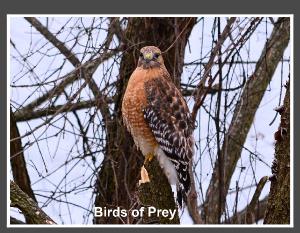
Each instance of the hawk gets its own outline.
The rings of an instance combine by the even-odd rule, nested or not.
[[[194,125],[191,119],[190,113],[186,103],[182,95],[173,82],[164,64],[163,58],[160,49],[154,46],[148,46],[141,49],[137,67],[132,74],[129,80],[122,103],[122,115],[124,123],[131,134],[136,145],[145,157],[145,161],[150,160],[155,156],[158,159],[159,163],[171,185],[176,184],[177,190],[177,200],[180,207],[182,206],[182,198],[186,204],[186,199],[191,187],[191,180],[189,172],[190,162],[194,153],[194,140],[193,135]],[[148,174],[143,165],[141,172],[142,183],[149,182]]]

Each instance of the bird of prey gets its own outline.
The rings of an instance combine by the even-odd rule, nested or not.
[[[186,204],[186,199],[191,187],[191,179],[189,171],[190,162],[194,153],[194,141],[193,134],[194,126],[186,103],[182,95],[173,82],[164,64],[163,58],[160,49],[154,46],[148,46],[141,49],[137,66],[130,78],[125,92],[122,104],[122,114],[124,123],[131,134],[137,147],[139,148],[144,156],[146,161],[156,157],[168,180],[171,185],[176,184],[177,190],[177,200],[180,207],[182,206],[182,199]],[[143,165],[141,172],[141,183],[149,182],[148,174]]]

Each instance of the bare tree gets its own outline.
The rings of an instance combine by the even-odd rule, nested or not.
[[[275,22],[273,18],[213,18],[207,29],[205,18],[162,17],[82,18],[71,18],[63,19],[26,17],[23,22],[29,25],[30,42],[25,50],[17,39],[11,36],[11,116],[10,120],[11,170],[15,183],[11,181],[11,198],[19,196],[12,205],[24,214],[26,223],[52,223],[65,221],[62,215],[48,217],[42,210],[52,203],[62,204],[66,208],[71,224],[76,215],[72,208],[85,210],[84,223],[105,224],[180,224],[180,216],[170,219],[161,216],[125,217],[107,216],[93,217],[94,206],[110,209],[121,208],[131,211],[142,207],[153,206],[159,209],[178,209],[171,188],[156,159],[146,164],[152,182],[138,186],[140,171],[144,158],[136,148],[131,137],[123,125],[121,114],[121,103],[128,80],[136,66],[140,48],[147,45],[157,45],[163,52],[166,67],[187,100],[196,126],[195,133],[197,150],[191,167],[192,181],[192,191],[188,198],[187,211],[195,224],[235,223],[250,224],[264,218],[265,209],[287,216],[282,223],[289,222],[288,207],[283,214],[273,206],[281,191],[277,189],[289,181],[289,170],[272,183],[269,201],[267,206],[267,197],[260,198],[263,189],[268,180],[267,173],[249,188],[236,185],[234,211],[229,211],[227,202],[234,172],[239,169],[238,163],[245,149],[259,163],[266,164],[257,152],[245,147],[245,143],[257,111],[277,68],[290,60],[282,57],[289,42],[290,18],[280,18]],[[250,40],[265,27],[265,45],[257,61],[247,60],[251,50]],[[194,47],[193,31],[200,37],[197,51],[199,59],[187,62],[187,55]],[[91,197],[87,205],[71,201],[72,195],[86,193]],[[205,166],[210,167],[208,187],[204,189],[203,178],[203,155],[207,153]],[[239,194],[245,190],[255,190],[248,203],[240,205]],[[206,140],[199,139],[204,127],[202,117],[207,118]],[[35,183],[49,184],[49,189],[34,189]],[[205,38],[212,43],[208,51],[203,45]],[[34,215],[35,207],[43,212],[43,218]],[[289,203],[289,192],[285,192],[284,204]],[[18,219],[11,217],[11,223],[21,223]],[[286,160],[277,158],[278,164],[285,164]],[[52,160],[62,161],[53,167]],[[253,170],[252,179],[256,179],[251,163],[248,167]],[[267,211],[266,224],[271,222]],[[266,33],[271,26],[272,34]],[[284,141],[288,143],[289,137],[284,137]],[[27,203],[34,205],[33,210]]]

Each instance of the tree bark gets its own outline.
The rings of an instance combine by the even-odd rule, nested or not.
[[[264,224],[290,224],[290,148],[290,96],[289,83],[287,83],[287,90],[284,101],[284,104],[280,111],[281,115],[281,121],[278,130],[275,134],[276,143],[275,148],[275,158],[273,162],[272,168],[273,176],[271,180],[271,184],[269,197],[267,206],[266,215],[264,220]]]
[[[142,184],[138,189],[138,200],[141,206],[153,206],[162,209],[169,209],[176,210],[175,218],[171,219],[164,217],[157,217],[154,213],[149,217],[146,211],[144,215],[141,219],[141,223],[146,224],[152,224],[156,223],[163,224],[178,224],[180,223],[177,206],[174,201],[174,196],[168,184],[168,181],[161,171],[160,165],[159,165],[158,161],[153,159],[153,160],[145,165],[146,170],[148,171],[150,182]]]
[[[26,224],[26,223],[19,220],[15,218],[10,216],[10,224]]]
[[[24,215],[26,219],[30,219],[29,223],[34,224],[56,224],[43,210],[39,208],[36,202],[32,199],[18,187],[19,186],[12,181],[10,181],[10,199],[11,203],[10,205],[11,207],[15,207],[21,210]]]
[[[10,146],[10,160],[12,172],[14,180],[21,190],[27,194],[33,201],[37,202],[33,190],[32,190],[30,178],[27,170],[25,157],[24,156],[22,143],[19,132],[12,109],[10,109],[10,141],[11,139]],[[25,217],[26,223],[32,223],[31,219],[26,216]],[[12,140],[12,139],[16,139],[17,140]]]
[[[258,222],[256,221],[263,219],[265,215],[266,207],[267,209],[268,196],[266,196],[266,197],[256,203],[255,204],[254,209],[250,210],[252,211],[250,213],[247,205],[243,210],[242,210],[237,213],[232,217],[225,221],[227,222],[224,223],[229,224],[253,224]]]
[[[267,198],[265,197],[261,202],[259,199],[261,193],[269,177],[265,176],[261,178],[261,179],[257,185],[255,192],[250,202],[243,210],[238,213],[234,214],[234,216],[229,219],[226,223],[243,224],[252,224],[256,222],[264,217],[264,213],[266,209]]]
[[[123,42],[127,48],[121,60],[120,67],[120,79],[117,86],[117,95],[115,101],[114,117],[107,127],[107,143],[105,157],[103,164],[99,172],[97,183],[97,194],[94,205],[100,207],[115,208],[119,206],[128,210],[137,204],[137,199],[143,200],[143,205],[153,205],[157,208],[174,208],[175,206],[171,188],[166,179],[159,179],[159,183],[150,182],[150,187],[142,186],[137,193],[137,185],[140,178],[140,169],[144,160],[143,156],[136,148],[131,137],[122,123],[121,110],[122,99],[129,77],[136,67],[140,48],[147,45],[154,45],[158,47],[163,51],[167,49],[175,40],[177,36],[179,38],[174,45],[167,53],[163,54],[165,64],[173,79],[176,85],[179,85],[184,62],[184,54],[187,41],[193,27],[196,22],[196,18],[129,18],[126,30],[122,32]],[[98,224],[111,223],[109,224],[124,223],[135,223],[136,219],[125,219],[117,218],[97,217],[93,221]],[[158,165],[154,162],[149,169],[157,177],[164,177],[164,174]],[[164,218],[155,219],[155,223],[166,223]],[[163,195],[159,196],[163,188],[164,192]],[[179,218],[176,218],[176,222],[171,223],[179,223]],[[164,205],[161,203],[169,203]],[[169,200],[172,196],[172,201]]]
[[[16,139],[18,140],[11,141],[10,144],[10,159],[12,170],[14,180],[21,189],[23,191],[36,202],[37,202],[33,191],[31,187],[31,183],[26,166],[26,162],[24,157],[22,144],[21,139]],[[10,139],[20,138],[20,134],[12,111],[10,108]]]
[[[226,198],[228,191],[232,175],[235,169],[237,163],[241,155],[242,149],[256,112],[262,99],[266,89],[289,42],[290,32],[290,22],[289,18],[279,18],[267,43],[258,61],[254,72],[246,83],[239,101],[236,106],[230,126],[225,136],[221,151],[224,163],[221,169],[223,169],[223,177],[220,177],[219,166],[218,161],[216,161],[212,177],[206,195],[206,199],[204,205],[204,217],[206,223],[214,224],[218,223],[224,210]],[[219,194],[220,190],[223,190],[221,200]],[[220,182],[225,185],[222,187],[220,186]],[[223,178],[223,182],[219,181]]]

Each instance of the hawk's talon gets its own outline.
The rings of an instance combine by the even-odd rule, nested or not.
[[[151,162],[153,160],[154,156],[155,155],[151,153],[147,155],[146,154],[144,164],[147,162]]]

